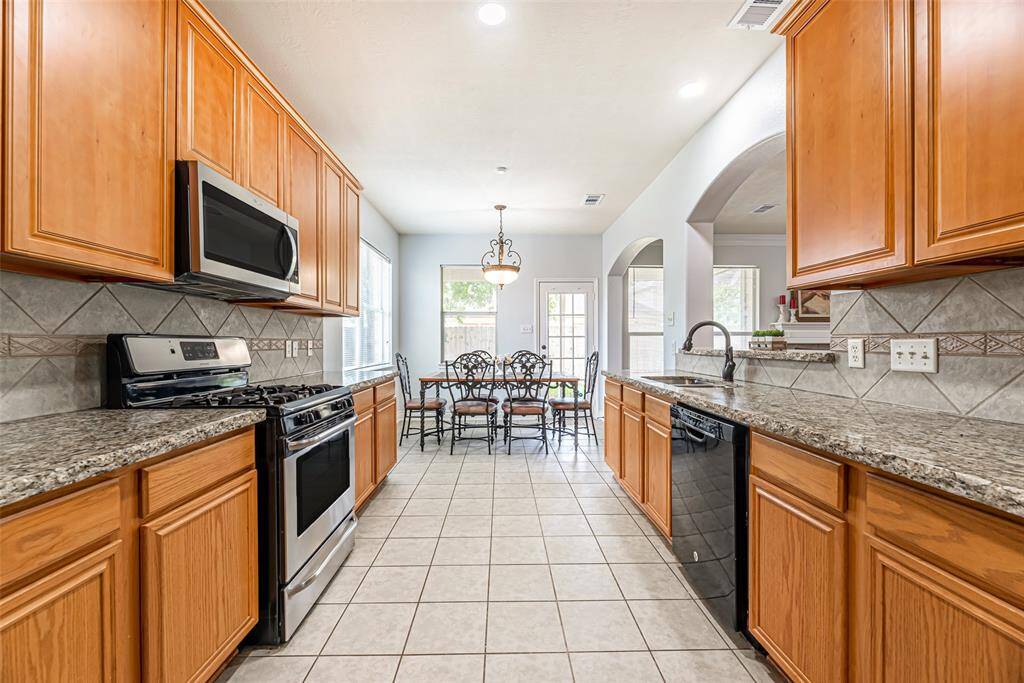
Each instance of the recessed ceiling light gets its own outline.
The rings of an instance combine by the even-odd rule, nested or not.
[[[705,84],[700,81],[694,81],[685,84],[678,90],[678,95],[683,98],[690,98],[699,96],[705,92]]]
[[[483,23],[490,26],[501,24],[506,18],[506,10],[502,5],[495,3],[488,3],[481,6],[478,10],[478,18]]]
[[[509,170],[507,166],[497,166],[495,169],[496,173],[501,174],[506,174]]]

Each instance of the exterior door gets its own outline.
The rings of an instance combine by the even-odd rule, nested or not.
[[[543,281],[538,284],[538,314],[539,321],[537,343],[539,352],[553,362],[553,371],[574,375],[582,379],[588,355],[596,349],[596,285],[591,281]]]

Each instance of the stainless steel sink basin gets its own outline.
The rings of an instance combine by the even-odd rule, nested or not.
[[[643,379],[647,379],[668,384],[692,387],[714,387],[720,385],[716,382],[701,378],[690,376],[643,376]]]

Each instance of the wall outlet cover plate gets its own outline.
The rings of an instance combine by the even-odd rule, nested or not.
[[[854,368],[861,369],[865,368],[865,340],[862,338],[851,338],[847,340],[847,352],[848,368]]]
[[[893,371],[932,373],[937,373],[937,339],[933,338],[926,339],[892,339],[890,345],[891,367]]]

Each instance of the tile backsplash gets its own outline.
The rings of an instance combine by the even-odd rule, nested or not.
[[[133,285],[88,283],[36,277],[3,271],[0,275],[0,422],[101,406],[105,366],[105,340],[107,333],[142,333],[237,336],[246,339],[252,356],[251,380],[260,381],[321,372],[323,363],[322,319],[234,304]],[[314,356],[301,353],[296,358],[284,358],[286,340],[313,341]]]
[[[838,355],[835,363],[805,363],[743,359],[738,362],[736,379],[818,392],[1024,424],[1024,267],[965,276],[861,291],[832,292],[831,349]],[[889,352],[892,338],[937,337],[939,349],[938,373],[930,374],[891,371]],[[707,374],[720,374],[720,359],[678,354],[677,367],[682,370]],[[862,338],[866,341],[865,369],[847,368],[847,339]]]

